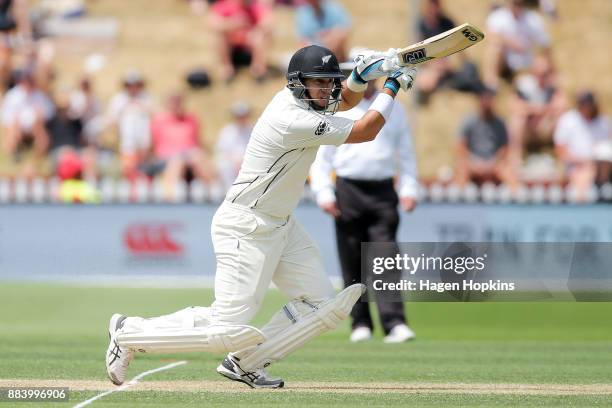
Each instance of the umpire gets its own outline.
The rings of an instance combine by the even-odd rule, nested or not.
[[[359,144],[331,145],[321,146],[311,169],[311,184],[319,207],[335,218],[337,244],[345,288],[361,280],[361,242],[395,242],[399,223],[398,202],[406,212],[415,209],[418,183],[416,179],[416,165],[412,146],[410,130],[404,110],[399,102],[395,102],[391,116],[374,141]],[[401,343],[412,339],[416,336],[407,323],[401,299],[394,302],[383,302],[379,297],[377,305],[385,336],[384,343]],[[372,338],[373,325],[368,302],[357,302],[352,311],[352,332],[350,338],[352,342],[366,341]],[[371,80],[361,102],[353,109],[336,115],[355,119],[361,117],[368,109],[377,94],[375,83]],[[394,178],[399,174],[399,198],[394,187]],[[336,177],[335,190],[332,175],[335,171]]]

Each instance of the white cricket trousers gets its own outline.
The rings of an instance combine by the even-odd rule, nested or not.
[[[202,327],[211,324],[248,324],[258,311],[272,281],[288,299],[303,299],[316,304],[335,295],[330,281],[325,273],[318,247],[293,216],[282,218],[266,215],[240,205],[224,201],[212,219],[211,233],[217,264],[215,279],[215,300],[211,307],[190,307],[168,315],[146,319],[131,316],[125,321],[124,328],[130,331]],[[274,335],[279,329],[274,324],[263,329],[266,335]]]

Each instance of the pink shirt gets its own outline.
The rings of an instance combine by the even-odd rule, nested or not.
[[[246,25],[245,25],[231,32],[229,36],[230,43],[235,46],[246,46],[248,42],[247,39],[250,30],[257,26],[270,12],[270,8],[265,4],[259,1],[252,1],[249,5],[244,5],[240,0],[221,0],[214,3],[210,10],[222,18],[238,18],[246,20]]]
[[[161,159],[166,159],[183,154],[188,151],[199,146],[199,123],[196,117],[191,114],[185,114],[181,117],[176,116],[171,113],[165,112],[156,115],[153,119],[152,124],[153,145],[155,156]]]

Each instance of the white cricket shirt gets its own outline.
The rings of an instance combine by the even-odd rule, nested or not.
[[[275,217],[287,217],[297,205],[301,197],[310,167],[315,158],[319,145],[339,145],[345,142],[351,131],[354,123],[352,119],[337,116],[323,115],[309,108],[306,103],[293,97],[291,91],[286,88],[275,95],[262,114],[254,127],[238,176],[226,195],[226,200]]]

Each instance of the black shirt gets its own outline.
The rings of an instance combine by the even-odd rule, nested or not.
[[[75,148],[79,148],[83,146],[82,126],[80,121],[63,117],[57,115],[47,122],[47,129],[50,135],[51,143],[51,150],[63,146],[70,146]]]
[[[418,26],[420,38],[420,40],[424,40],[428,38],[439,34],[443,32],[451,29],[455,27],[455,23],[451,19],[444,15],[440,15],[438,21],[438,25],[431,26],[421,17],[419,20]]]

